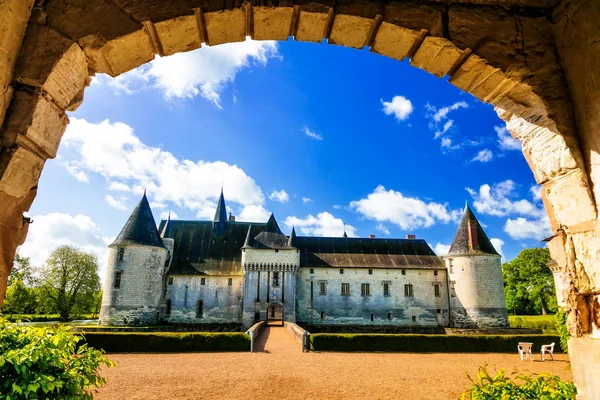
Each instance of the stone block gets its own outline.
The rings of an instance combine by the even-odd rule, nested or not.
[[[411,65],[429,72],[437,77],[441,78],[448,74],[448,73],[462,55],[462,51],[455,46],[452,42],[443,38],[429,36],[424,39],[411,61]]]
[[[41,94],[18,91],[14,94],[13,101],[9,109],[9,115],[3,128],[2,146],[11,147],[18,145],[26,147],[42,159],[54,158],[63,133],[68,123],[68,119],[63,111]]]
[[[586,231],[572,234],[569,237],[572,242],[572,248],[568,250],[573,252],[570,255],[574,264],[574,278],[578,294],[595,293],[600,293],[600,269],[596,268],[597,264],[600,259],[600,234],[596,231]]]
[[[165,56],[171,55],[180,52],[185,52],[199,48],[201,45],[195,15],[190,16],[185,16],[157,23],[154,25],[162,46],[163,52]]]
[[[546,243],[549,249],[551,257],[556,261],[558,265],[563,269],[567,262],[565,251],[565,244],[563,235],[555,235],[551,240]]]
[[[498,95],[514,85],[514,81],[508,79],[500,69],[494,67],[481,58],[475,55],[471,55],[467,59],[457,70],[450,79],[450,83],[465,91],[470,93],[482,101],[487,102],[492,102]]]
[[[298,27],[295,37],[296,40],[300,41],[321,43],[323,39],[328,18],[328,13],[321,13],[301,11],[299,16]]]
[[[595,204],[588,183],[587,174],[578,168],[564,176],[558,177],[549,181],[544,184],[544,192],[547,199],[552,206],[553,213],[560,225],[570,226],[597,219],[597,214]]]
[[[0,178],[0,192],[15,198],[23,198],[27,196],[33,188],[37,187],[39,178],[45,161],[25,148],[20,147],[10,154],[7,161],[3,162],[6,166]]]
[[[600,365],[600,339],[588,337],[575,338],[571,337],[569,341],[569,354],[571,362],[571,367],[574,379],[577,384],[578,391],[577,400],[592,400],[597,399],[597,394],[600,393],[600,380],[598,376],[597,366]]]
[[[399,26],[386,22],[382,22],[376,34],[371,47],[371,51],[401,61],[406,57],[413,46],[419,35],[419,32]]]
[[[284,41],[288,39],[293,13],[293,7],[253,7],[254,33],[253,39],[258,40],[279,40]]]
[[[234,9],[225,11],[213,12],[204,14],[206,29],[208,37],[208,44],[211,46],[226,43],[245,41],[246,35],[246,19],[245,12],[241,9]]]
[[[372,19],[349,15],[343,15],[337,14],[334,19],[329,39],[329,43],[348,47],[360,49],[364,47],[371,26],[373,22]]]
[[[393,1],[385,4],[384,13],[384,21],[416,31],[423,29],[427,30],[431,36],[443,36],[443,25],[442,18],[444,6],[440,4],[431,5],[413,2],[407,2]]]

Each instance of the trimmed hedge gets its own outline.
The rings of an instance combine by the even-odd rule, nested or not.
[[[88,332],[83,334],[83,343],[87,343],[91,347],[109,352],[219,352],[250,351],[250,337],[244,333],[210,333],[204,332],[182,333],[173,333],[159,332],[155,333],[133,332]]]
[[[353,351],[368,352],[437,352],[442,353],[479,352],[516,353],[518,342],[534,342],[533,350],[538,353],[542,344],[548,344],[555,342],[555,352],[560,353],[559,337],[548,335],[478,335],[474,336],[440,335],[394,334],[311,334],[310,339],[311,350],[320,351],[340,351],[349,352]]]

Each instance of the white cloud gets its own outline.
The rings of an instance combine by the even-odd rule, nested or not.
[[[505,126],[495,126],[494,129],[498,136],[498,143],[499,147],[503,150],[521,150],[521,145],[520,141],[513,138]]]
[[[546,215],[545,210],[541,207],[525,199],[511,199],[516,197],[515,188],[515,184],[511,179],[492,185],[487,184],[481,185],[478,192],[470,188],[466,188],[474,200],[473,204],[477,211],[484,214],[499,216],[506,216],[512,214],[517,214],[539,218]]]
[[[283,189],[279,191],[274,190],[269,196],[269,199],[279,202],[284,203],[289,201],[289,197],[288,193],[284,190]]]
[[[309,203],[313,201],[311,198],[306,197],[302,197],[302,202],[306,204],[307,203]]]
[[[110,206],[123,211],[127,210],[127,207],[125,203],[126,199],[127,198],[120,197],[122,198],[117,199],[110,195],[106,195],[105,199],[106,201]]]
[[[488,162],[493,158],[493,154],[491,150],[487,149],[483,149],[478,152],[476,156],[472,159],[472,162],[477,161],[484,163]]]
[[[341,237],[345,230],[348,236],[352,237],[356,237],[356,229],[350,225],[344,225],[343,221],[339,218],[336,218],[328,212],[320,212],[316,217],[310,214],[307,217],[303,219],[293,216],[287,217],[284,223],[290,228],[294,226],[301,231],[303,235],[330,237]]]
[[[242,210],[238,216],[236,216],[238,221],[255,222],[266,222],[268,219],[271,213],[265,209],[262,205],[246,205]]]
[[[376,229],[381,232],[388,236],[390,235],[390,231],[389,230],[384,224],[380,223],[378,225],[377,223]]]
[[[533,200],[538,201],[542,199],[541,194],[542,186],[540,185],[534,185],[530,188],[530,192],[532,193]]]
[[[383,105],[383,112],[387,115],[391,115],[393,114],[396,119],[400,121],[406,120],[413,111],[413,106],[410,100],[402,96],[394,96],[390,102],[383,101],[381,98],[381,102]]]
[[[520,240],[525,239],[534,239],[541,240],[552,235],[548,218],[545,216],[538,219],[529,219],[521,217],[514,219],[508,218],[504,227],[504,231],[510,235],[514,239]]]
[[[68,161],[63,164],[68,173],[73,176],[77,180],[84,183],[89,183],[89,177],[82,171],[78,168],[78,166]]]
[[[63,213],[48,213],[50,214],[32,216],[34,222],[30,226],[26,241],[19,249],[19,253],[23,256],[31,258],[32,264],[38,266],[44,264],[50,252],[61,245],[72,245],[97,255],[101,268],[104,269],[106,264],[107,246],[112,240],[103,237],[100,229],[89,216],[79,214],[74,217]]]
[[[170,211],[163,211],[162,213],[161,211],[160,218],[162,220],[167,220],[170,214],[170,218],[173,219],[178,219],[179,217],[177,213]]]
[[[448,119],[449,113],[461,108],[468,108],[468,103],[461,101],[448,106],[443,107],[439,109],[437,107],[430,104],[425,104],[426,112],[425,116],[430,120],[429,127],[434,133],[434,139],[440,139],[440,143],[443,150],[449,150],[451,151],[459,149],[463,146],[459,144],[453,144],[453,140],[450,138],[449,133],[454,124],[454,120]]]
[[[438,242],[435,246],[434,248],[434,252],[439,256],[445,256],[449,252],[451,245],[443,244]]]
[[[468,103],[464,102],[465,101],[460,101],[448,106],[443,107],[438,110],[435,106],[432,106],[428,104],[426,106],[427,110],[432,112],[431,116],[435,122],[441,122],[447,118],[450,111],[454,111],[460,108],[468,108]]]
[[[305,134],[309,137],[313,139],[321,141],[323,140],[323,136],[322,135],[311,130],[306,126],[304,126],[303,129]]]
[[[456,150],[460,148],[462,146],[458,145],[453,145],[452,139],[448,137],[442,137],[441,142],[441,146],[443,149],[452,150]]]
[[[81,171],[99,174],[111,183],[116,180],[131,187],[134,194],[141,195],[145,187],[154,203],[172,202],[179,206],[193,210],[198,218],[212,218],[222,183],[224,183],[226,200],[244,206],[264,204],[264,194],[256,182],[239,167],[220,161],[208,162],[200,160],[195,162],[190,160],[176,158],[173,154],[156,147],[146,146],[135,134],[131,127],[123,123],[112,123],[106,120],[97,124],[90,123],[83,119],[72,118],[63,138],[60,150],[62,155]]]
[[[127,185],[123,183],[119,182],[110,182],[109,185],[108,190],[111,191],[118,191],[131,192],[131,188]]]
[[[490,241],[496,250],[502,257],[504,259],[505,259],[502,248],[505,243],[504,241],[498,238],[491,238]]]
[[[459,210],[448,210],[448,205],[432,202],[426,202],[417,198],[406,197],[402,193],[391,190],[387,190],[381,185],[365,198],[357,201],[350,202],[350,208],[364,217],[381,222],[389,222],[397,225],[404,229],[413,229],[423,227],[429,227],[433,225],[437,222],[445,223],[458,220],[461,214]]]
[[[333,208],[337,210],[342,209],[342,207],[343,206],[339,205],[335,204],[337,205],[333,205]]]
[[[256,41],[248,40],[244,42],[224,44],[212,47],[205,45],[197,50],[184,53],[180,53],[167,57],[157,57],[150,63],[110,80],[108,84],[117,90],[130,94],[149,87],[155,88],[161,91],[166,99],[179,98],[193,98],[199,95],[213,103],[217,108],[222,108],[220,100],[222,92],[227,85],[232,82],[240,71],[254,65],[265,66],[270,58],[281,58],[278,52],[276,41]]]

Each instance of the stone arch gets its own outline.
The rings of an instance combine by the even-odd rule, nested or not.
[[[414,0],[397,2],[360,0],[266,0],[213,2],[206,0],[97,0],[93,2],[70,0],[6,0],[0,4],[0,53],[8,55],[0,60],[0,277],[0,299],[3,298],[16,247],[24,241],[29,221],[23,217],[36,195],[38,180],[46,160],[54,157],[68,121],[65,112],[74,110],[82,103],[84,90],[96,72],[116,76],[152,60],[155,55],[168,55],[209,45],[243,41],[247,36],[259,40],[287,40],[290,36],[300,41],[322,42],[354,48],[368,47],[373,52],[399,60],[409,58],[412,65],[439,77],[446,77],[451,84],[494,106],[513,136],[522,142],[524,154],[538,182],[543,185],[542,195],[555,236],[549,243],[553,257],[566,271],[571,332],[576,336],[600,335],[600,268],[593,264],[600,255],[596,201],[589,177],[597,175],[588,155],[584,158],[564,73],[557,52],[556,38],[566,38],[556,29],[570,30],[577,11],[584,7],[587,13],[579,11],[578,18],[600,19],[598,3],[591,0],[577,0],[576,11],[558,0]],[[586,63],[594,65],[593,59],[588,56]]]

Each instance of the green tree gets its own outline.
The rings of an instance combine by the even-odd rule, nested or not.
[[[515,314],[545,314],[556,311],[556,297],[553,276],[547,264],[551,259],[548,248],[524,249],[515,259],[510,262],[503,264],[502,270],[505,288],[505,293],[507,301],[507,308]]]
[[[15,255],[13,268],[8,278],[8,287],[16,280],[20,280],[28,286],[31,286],[33,281],[33,269],[31,265],[30,258],[26,257],[22,257],[18,252]]]
[[[72,246],[64,245],[53,250],[44,266],[39,271],[40,280],[41,284],[39,288],[40,302],[46,302],[54,308],[59,313],[62,320],[68,320],[74,311],[94,305],[96,293],[100,290],[100,279],[98,275],[98,262],[96,256]]]
[[[2,307],[3,314],[31,314],[36,312],[37,301],[35,292],[31,288],[27,287],[23,281],[19,279],[15,280],[13,279],[12,284],[8,286],[4,303]]]

